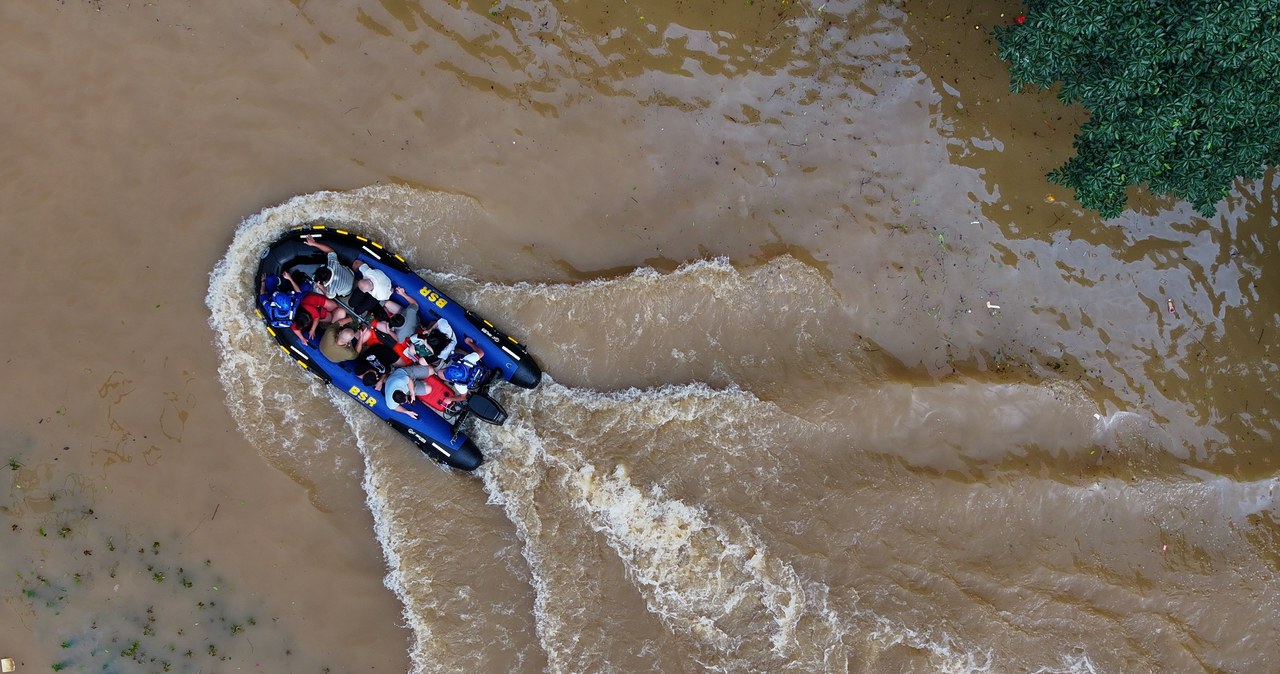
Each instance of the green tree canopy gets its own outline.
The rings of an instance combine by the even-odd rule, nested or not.
[[[1027,14],[1012,25],[995,28],[1000,57],[1009,64],[1014,92],[1030,84],[1046,89],[1060,82],[1059,98],[1065,103],[1080,103],[1092,113],[1075,138],[1076,156],[1049,174],[1051,181],[1074,189],[1080,204],[1113,218],[1124,209],[1126,187],[1146,183],[1153,193],[1175,195],[1190,202],[1206,217],[1229,191],[1235,178],[1258,179],[1268,165],[1280,165],[1280,0],[1027,0]]]

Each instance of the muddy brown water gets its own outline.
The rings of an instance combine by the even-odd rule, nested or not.
[[[1138,191],[1124,216],[1103,222],[1042,176],[1066,158],[1083,111],[1060,106],[1049,91],[1011,95],[988,30],[1021,10],[1016,4],[818,2],[500,3],[352,2],[109,3],[69,0],[0,6],[0,101],[6,329],[0,440],[0,565],[5,570],[0,652],[22,671],[713,671],[992,672],[1271,671],[1280,657],[1277,594],[1275,293],[1277,174],[1239,185],[1213,218]],[[362,228],[530,345],[550,377],[536,393],[501,391],[512,421],[476,432],[491,461],[474,477],[440,470],[358,408],[312,383],[270,346],[252,314],[247,278],[263,241],[311,220]]]

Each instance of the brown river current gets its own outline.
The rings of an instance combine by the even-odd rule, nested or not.
[[[0,201],[7,317],[0,437],[0,655],[21,672],[1275,672],[1280,665],[1280,463],[1273,349],[1280,331],[1278,288],[1280,173],[1239,185],[1211,219],[1174,200],[1136,191],[1124,216],[1104,222],[1042,176],[1067,158],[1084,110],[1062,107],[1049,92],[1012,93],[988,31],[1023,11],[1020,3],[799,2],[306,0],[251,2],[31,0],[0,3]],[[371,415],[295,368],[270,342],[253,312],[250,276],[263,246],[285,229],[314,220],[357,229],[393,248],[454,296],[526,343],[549,375],[535,392],[496,388],[512,419],[475,432],[489,460],[475,476],[441,469]]]

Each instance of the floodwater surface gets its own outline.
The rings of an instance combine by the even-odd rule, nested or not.
[[[1124,216],[1104,222],[1042,176],[1070,156],[1073,131],[1087,114],[1038,91],[1012,94],[988,33],[1023,10],[1017,3],[736,2],[435,2],[111,3],[70,0],[0,7],[3,232],[9,317],[0,434],[0,565],[5,571],[0,652],[22,671],[1001,672],[1269,671],[1280,658],[1275,367],[1277,234],[1277,173],[1237,186],[1212,218],[1137,189]],[[539,390],[494,389],[512,416],[505,426],[474,429],[489,461],[473,476],[442,469],[345,397],[316,383],[275,348],[254,313],[250,278],[262,248],[287,228],[317,222],[358,230],[394,249],[448,292],[527,344],[548,374]]]

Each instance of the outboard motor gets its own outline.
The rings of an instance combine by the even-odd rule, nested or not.
[[[495,401],[480,390],[471,393],[465,403],[471,415],[485,422],[496,425],[502,425],[508,417],[507,412]]]

